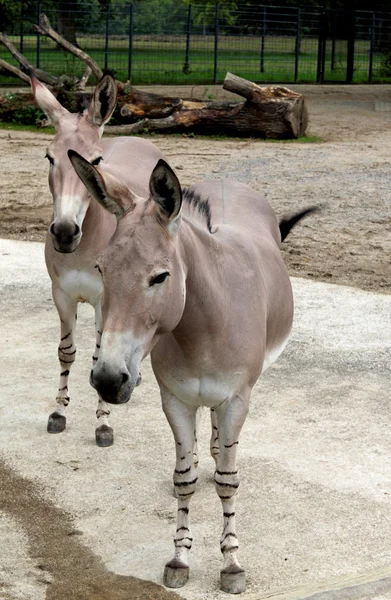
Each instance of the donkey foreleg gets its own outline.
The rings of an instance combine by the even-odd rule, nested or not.
[[[68,382],[70,370],[76,357],[76,347],[74,342],[74,338],[76,319],[77,303],[73,302],[61,289],[53,286],[52,291],[53,298],[60,318],[61,328],[60,343],[58,349],[58,356],[60,363],[60,379],[57,397],[56,398],[56,410],[49,416],[47,430],[50,433],[57,433],[61,432],[65,429],[66,425],[65,409],[68,405],[70,400]]]
[[[113,430],[109,423],[109,418],[110,412],[109,405],[99,397],[98,402],[98,406],[96,411],[97,423],[95,434],[96,444],[101,447],[108,447],[114,444],[114,435]],[[96,344],[92,359],[93,367],[98,360],[102,334],[102,324],[101,303],[100,298],[94,306],[95,314]]]
[[[210,451],[211,455],[214,460],[217,468],[220,454],[219,438],[218,423],[217,415],[215,409],[211,409],[210,413],[211,419],[211,430],[210,447]]]
[[[174,538],[174,544],[175,548],[174,557],[166,564],[164,572],[164,585],[171,588],[179,588],[186,584],[189,576],[188,556],[193,540],[190,529],[189,514],[189,507],[191,498],[195,491],[197,479],[197,472],[194,462],[194,450],[196,423],[196,408],[189,407],[168,392],[162,391],[162,399],[163,409],[174,435],[176,450],[176,463],[173,478],[178,503],[176,532]]]
[[[220,547],[224,560],[221,572],[221,590],[229,593],[242,593],[245,589],[245,573],[239,563],[237,556],[239,545],[236,533],[235,512],[235,499],[239,486],[239,480],[236,459],[240,431],[247,415],[249,406],[249,393],[242,396],[236,396],[225,405],[216,409],[216,413],[218,425],[220,454],[217,461],[215,476],[215,483],[216,491],[222,502],[224,526],[220,542]]]

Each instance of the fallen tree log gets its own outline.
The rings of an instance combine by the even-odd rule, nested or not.
[[[303,95],[283,87],[261,87],[256,84],[228,73],[222,87],[247,99],[245,101],[209,102],[193,100],[184,100],[176,99],[169,105],[166,98],[159,103],[159,97],[155,98],[153,109],[148,110],[134,98],[133,103],[123,103],[119,110],[121,118],[128,121],[127,125],[107,126],[106,132],[116,134],[130,134],[145,131],[190,132],[206,135],[222,135],[279,139],[297,138],[305,134],[308,124],[308,112]]]

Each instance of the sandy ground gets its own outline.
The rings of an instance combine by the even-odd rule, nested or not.
[[[162,149],[184,185],[207,178],[231,178],[243,181],[264,192],[280,217],[310,205],[322,206],[321,213],[307,220],[288,240],[282,249],[291,274],[390,293],[391,289],[391,266],[389,258],[391,247],[391,201],[389,166],[391,150],[391,86],[296,86],[307,96],[310,113],[310,134],[320,136],[325,142],[313,144],[292,144],[268,143],[252,140],[217,140],[182,137],[153,136],[153,141]],[[47,184],[47,162],[44,156],[50,136],[0,131],[0,236],[29,240],[43,240],[51,214],[51,199]],[[196,94],[201,91],[190,87],[184,94]],[[211,87],[209,91],[219,97],[222,93]]]
[[[111,419],[117,442],[109,449],[96,448],[94,441],[95,394],[88,384],[91,351],[94,345],[92,308],[80,305],[78,324],[78,359],[73,367],[67,431],[59,435],[46,434],[46,419],[53,408],[58,373],[57,356],[58,319],[50,297],[50,286],[43,262],[43,244],[0,240],[1,417],[0,456],[0,600],[129,600],[169,600],[175,596],[161,587],[163,566],[172,554],[176,509],[171,480],[175,457],[173,438],[160,407],[159,394],[148,360],[143,363],[143,381],[127,406],[113,407]],[[297,314],[290,344],[279,361],[261,378],[254,390],[251,409],[240,439],[239,462],[241,481],[237,506],[241,564],[247,569],[248,585],[242,600],[353,600],[391,600],[390,513],[391,484],[389,396],[390,380],[389,347],[391,296],[301,279],[293,280]],[[219,591],[221,508],[212,482],[213,462],[209,455],[209,417],[205,410],[198,435],[200,450],[199,485],[191,506],[194,543],[191,555],[191,576],[187,586],[177,592],[186,600],[225,600],[227,595]]]

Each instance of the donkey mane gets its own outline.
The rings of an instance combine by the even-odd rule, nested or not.
[[[183,199],[188,205],[191,208],[198,211],[199,214],[204,218],[208,231],[213,234],[212,225],[211,221],[212,217],[211,208],[208,199],[202,199],[201,195],[188,188],[183,188]]]

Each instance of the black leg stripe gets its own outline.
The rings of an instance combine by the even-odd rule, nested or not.
[[[223,515],[223,516],[227,518],[231,518],[231,517],[235,516],[235,512],[229,513],[224,512]]]
[[[61,341],[63,341],[69,337],[71,335],[72,331],[68,333],[68,334],[61,338]]]
[[[189,509],[186,507],[181,507],[183,508],[179,508],[178,511],[179,512],[185,512],[183,513],[187,514],[189,513]]]
[[[188,468],[183,470],[179,470],[175,469],[175,473],[178,474],[184,474],[190,471],[191,470],[191,466],[189,467]]]
[[[235,475],[239,472],[237,470],[233,471],[222,471],[216,470],[215,473],[222,476],[223,475]]]
[[[99,350],[101,346],[100,345],[100,344],[96,344],[96,346]]]
[[[60,357],[60,362],[66,364],[71,364],[76,361],[74,360],[76,359],[70,360],[62,360]]]
[[[198,478],[197,476],[194,480],[190,481],[178,482],[174,482],[174,485],[177,487],[183,487],[195,484],[197,482]]]
[[[59,391],[63,391],[68,390],[68,386],[64,386],[63,388],[59,388],[58,392]]]
[[[233,483],[222,483],[218,481],[217,482],[215,478],[215,483],[220,486],[223,487],[235,488],[236,490],[239,486],[239,482]]]
[[[239,443],[238,441],[235,442],[229,445],[224,445],[225,448],[230,448]]]
[[[185,497],[190,496],[194,494],[194,491],[193,491],[189,493],[177,493],[177,495],[181,497]]]
[[[66,370],[62,372],[61,371],[60,376],[68,376],[69,374],[69,370]]]
[[[215,426],[213,426],[213,429],[217,431],[219,429]]]
[[[227,547],[228,546],[221,547],[221,552],[224,552],[228,550],[234,550],[239,548],[239,545],[235,545],[237,546]]]
[[[75,350],[72,352],[64,352],[62,348],[59,348],[59,351],[64,355],[70,356],[76,354],[76,350]]]
[[[193,538],[189,537],[181,537],[183,538],[178,538],[174,540],[176,544],[177,543],[180,542],[184,540],[189,540],[191,543],[193,540]]]
[[[233,497],[231,496],[223,496],[219,495],[219,497],[221,500],[230,499]]]
[[[182,530],[186,531],[190,531],[191,530],[187,527],[183,526],[179,528],[177,528],[176,532],[178,532]]]
[[[66,350],[70,349],[73,345],[74,344],[70,344],[69,346],[61,348],[58,349],[60,350]]]

